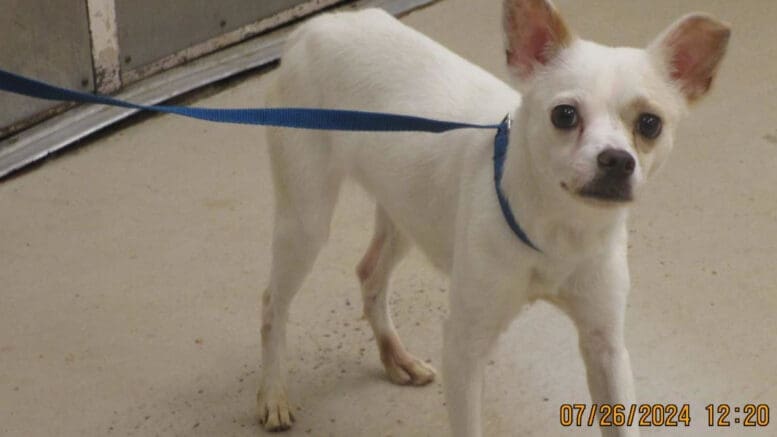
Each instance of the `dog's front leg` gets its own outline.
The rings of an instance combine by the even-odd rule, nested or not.
[[[624,343],[624,318],[629,287],[629,274],[625,254],[620,251],[615,251],[604,260],[598,259],[584,264],[569,278],[561,289],[559,305],[572,319],[577,327],[581,353],[586,366],[588,385],[593,404],[623,405],[627,411],[635,401],[634,385],[629,355]],[[626,427],[607,426],[600,429],[604,437],[636,437],[640,435],[638,426]]]
[[[450,314],[445,323],[443,357],[444,382],[447,407],[453,437],[482,437],[482,402],[484,386],[484,369],[487,357],[504,325],[507,317],[506,310],[505,293],[495,293],[496,288],[482,281],[462,280],[454,277],[451,286]]]

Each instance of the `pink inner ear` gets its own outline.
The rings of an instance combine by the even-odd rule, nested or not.
[[[529,58],[534,60],[540,64],[545,65],[549,61],[547,51],[548,46],[551,41],[551,33],[549,29],[545,28],[536,28],[531,30],[531,34],[529,38],[527,38],[526,45],[524,49]]]
[[[536,27],[532,29],[526,30],[530,34],[525,39],[520,47],[517,51],[508,51],[508,63],[519,68],[519,74],[523,77],[528,77],[533,71],[536,64],[545,65],[549,60],[548,48],[552,41],[552,37],[551,33],[548,29]]]
[[[673,69],[672,74],[672,79],[680,79],[687,78],[696,63],[696,60],[693,55],[686,50],[679,49],[674,55],[672,59],[672,65]]]
[[[689,96],[694,97],[705,92],[710,88],[712,81],[711,71],[705,71],[702,52],[705,47],[692,47],[678,47],[675,52],[671,60],[672,68],[671,77],[681,83],[683,89]]]

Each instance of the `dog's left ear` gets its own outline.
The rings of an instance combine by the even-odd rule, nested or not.
[[[506,54],[508,67],[522,80],[529,79],[534,72],[537,66],[546,65],[565,47],[569,46],[574,39],[573,35],[566,25],[558,12],[549,0],[503,0],[503,22],[505,37]]]
[[[711,86],[721,61],[725,54],[730,36],[730,26],[708,15],[697,13],[685,16],[672,25],[649,46],[648,51],[656,56],[667,72],[671,80],[676,83],[689,102],[693,102],[705,95]]]

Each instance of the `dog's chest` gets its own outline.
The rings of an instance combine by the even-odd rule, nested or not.
[[[546,261],[533,266],[530,271],[527,289],[527,296],[531,299],[551,299],[557,296],[563,283],[567,280],[575,269],[577,264],[569,261],[560,261],[554,262],[550,261]]]

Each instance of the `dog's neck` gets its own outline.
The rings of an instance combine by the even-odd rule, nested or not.
[[[568,255],[573,254],[584,254],[601,248],[603,242],[611,241],[611,237],[624,229],[628,215],[628,208],[620,206],[596,206],[588,203],[561,189],[558,182],[548,182],[533,164],[528,145],[527,130],[523,128],[525,119],[520,108],[514,115],[502,182],[502,187],[517,221],[531,240],[543,253]]]

